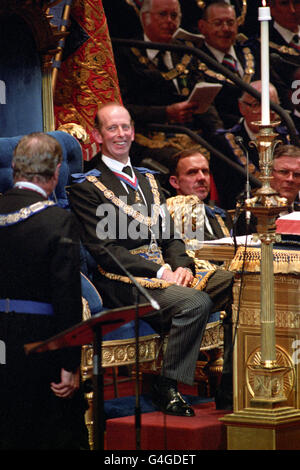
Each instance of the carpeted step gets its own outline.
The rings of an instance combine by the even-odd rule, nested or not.
[[[169,416],[157,411],[142,413],[141,418],[141,450],[226,450],[226,427],[218,420],[228,412],[216,410],[214,401],[208,401],[192,405],[197,416],[189,418]],[[107,419],[106,426],[106,430],[107,450],[136,450],[135,415]]]

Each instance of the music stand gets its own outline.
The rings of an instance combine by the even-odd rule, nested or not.
[[[96,314],[89,319],[73,326],[66,330],[42,342],[26,344],[24,347],[26,354],[43,352],[93,343],[93,418],[94,450],[104,450],[105,421],[104,406],[104,386],[102,362],[102,339],[104,335],[118,328],[122,325],[136,319],[136,306],[131,306],[113,309]],[[150,304],[142,304],[138,306],[139,318],[153,310]]]

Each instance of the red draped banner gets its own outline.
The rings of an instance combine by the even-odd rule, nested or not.
[[[101,0],[73,0],[71,8],[69,34],[66,40],[61,64],[57,76],[54,98],[54,108],[56,129],[65,124],[74,123],[81,125],[86,131],[89,137],[89,142],[82,144],[84,160],[90,160],[99,149],[98,144],[94,141],[92,133],[95,113],[99,104],[114,100],[121,103],[121,98],[116,69],[113,56],[112,47],[103,6]]]

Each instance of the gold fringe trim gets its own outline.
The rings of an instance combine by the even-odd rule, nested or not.
[[[247,248],[247,250],[243,247],[239,247],[234,258],[229,267],[229,271],[240,272],[244,266],[244,271],[257,273],[260,272],[261,252],[261,248]],[[293,250],[273,250],[273,261],[274,274],[300,274],[300,253]]]
[[[149,278],[135,277],[136,281],[143,287],[151,289],[161,288],[165,288],[171,285],[173,285],[172,284],[160,279],[154,278]],[[101,274],[111,280],[114,280],[130,284],[132,284],[132,281],[126,276],[119,275],[117,274],[109,273],[105,271],[98,264],[98,269]]]
[[[135,280],[143,287],[151,289],[155,289],[159,288],[164,289],[174,284],[170,283],[161,279],[155,278],[149,278],[135,277]],[[189,287],[202,291],[206,286],[209,279],[215,270],[207,272],[203,277],[200,273],[196,274],[192,283]],[[119,275],[111,273],[108,273],[104,270],[98,264],[98,269],[100,273],[108,279],[123,282],[128,284],[132,284],[132,281],[126,276]]]
[[[205,267],[200,264],[200,260],[196,260],[194,257],[193,252],[187,252],[194,259],[197,270],[196,274],[190,288],[194,288],[198,290],[202,290],[206,287],[209,277],[215,272],[216,268],[208,263]],[[171,286],[173,284],[158,278],[153,278],[135,277],[136,281],[143,287],[151,289],[161,288],[165,288]],[[165,264],[163,259],[159,247],[157,253],[155,257],[147,252],[147,247],[144,246],[130,251],[133,254],[137,254],[141,256],[148,256],[148,258],[161,265],[161,266],[165,266],[171,269],[169,265]],[[121,275],[107,272],[99,265],[97,267],[100,273],[108,279],[127,283],[132,285],[132,281],[126,276]]]

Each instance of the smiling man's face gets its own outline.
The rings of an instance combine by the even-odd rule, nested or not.
[[[132,141],[134,140],[134,130],[129,113],[124,107],[117,105],[112,105],[105,107],[98,112],[99,120],[101,124],[98,130],[99,136],[99,142],[101,145],[101,150],[104,155],[119,161],[123,163],[127,162]]]

